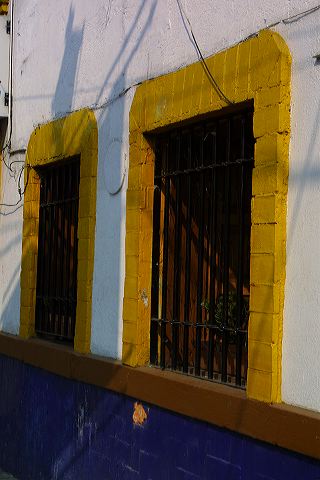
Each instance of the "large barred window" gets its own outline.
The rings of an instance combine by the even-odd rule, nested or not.
[[[50,338],[73,342],[75,331],[77,296],[77,238],[80,170],[79,156],[64,162],[39,168],[38,172],[40,179],[40,195],[37,278],[36,299],[35,328],[38,335]]]
[[[251,198],[254,138],[252,122],[253,112],[248,109],[243,111],[175,129],[155,136],[156,153],[153,234],[151,347],[151,363],[165,369],[170,369],[205,378],[244,387],[246,383],[247,365],[247,331],[249,314]]]

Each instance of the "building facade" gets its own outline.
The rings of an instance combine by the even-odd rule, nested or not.
[[[277,479],[320,478],[319,324],[318,261],[318,115],[319,49],[317,33],[320,7],[313,2],[235,1],[219,2],[178,0],[123,0],[65,1],[14,0],[0,4],[9,38],[9,73],[6,108],[0,130],[2,142],[0,223],[1,250],[0,315],[0,418],[1,432],[0,467],[22,479],[158,479]]]

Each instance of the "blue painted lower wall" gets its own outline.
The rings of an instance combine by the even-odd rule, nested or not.
[[[0,355],[0,468],[13,474],[21,480],[55,479],[92,480],[115,479],[157,479],[194,480],[198,479],[219,480],[303,480],[320,479],[320,463],[305,457],[294,454],[198,421],[175,414],[150,405],[144,405],[148,418],[142,426],[135,425],[132,418],[135,399],[82,383],[66,379]]]

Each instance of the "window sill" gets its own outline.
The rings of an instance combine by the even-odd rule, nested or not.
[[[92,355],[83,355],[75,352],[72,348],[65,345],[59,345],[39,339],[24,339],[11,335],[0,333],[0,354],[8,356],[58,375],[102,387],[178,413],[199,420],[303,454],[320,459],[320,439],[318,435],[320,428],[320,414],[303,409],[286,405],[272,405],[247,399],[244,391],[199,379],[149,367],[134,368],[123,365],[118,361]]]

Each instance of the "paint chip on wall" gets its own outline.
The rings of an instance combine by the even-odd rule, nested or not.
[[[142,404],[138,402],[135,402],[134,405],[134,410],[132,418],[133,418],[133,424],[142,426],[147,419],[147,414]]]

